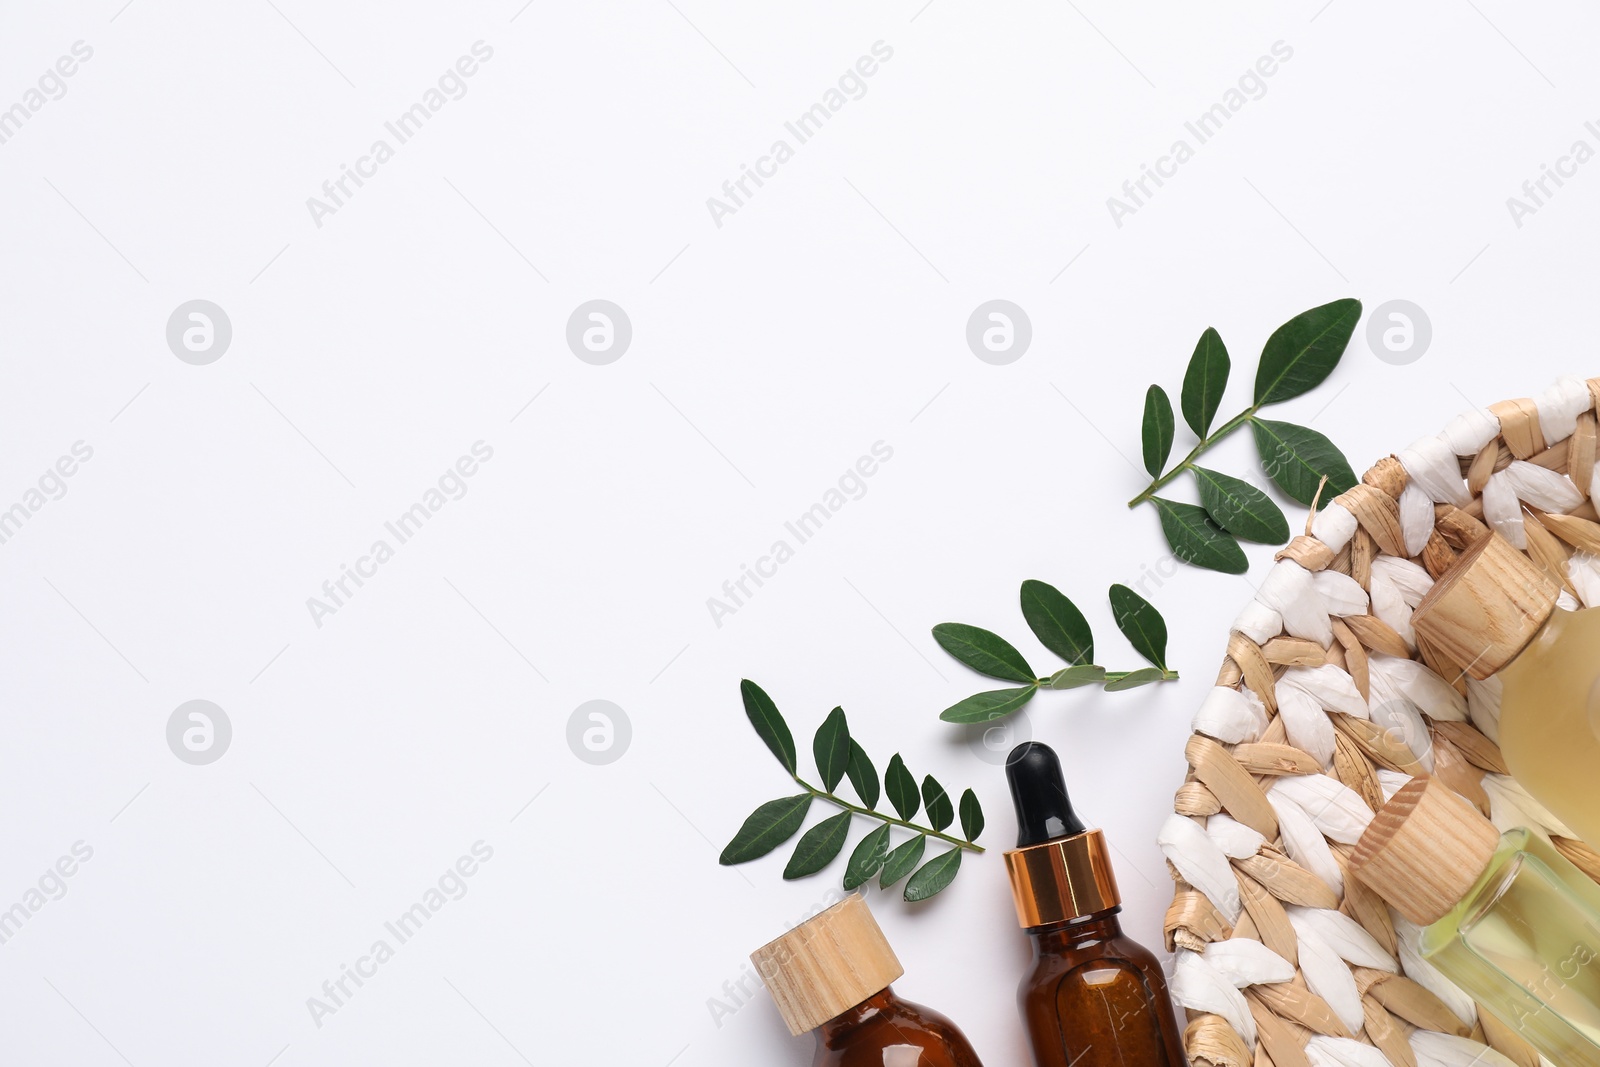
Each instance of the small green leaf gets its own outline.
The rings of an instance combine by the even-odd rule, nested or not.
[[[1120,678],[1109,681],[1103,687],[1105,692],[1113,692],[1129,689],[1163,680],[1166,672],[1161,668],[1151,667],[1128,672]]]
[[[1044,646],[1069,664],[1087,664],[1093,661],[1093,638],[1090,626],[1073,602],[1053,586],[1041,581],[1027,580],[1022,583],[1020,593],[1021,609],[1029,627]]]
[[[938,643],[957,660],[982,674],[1001,679],[1027,683],[1035,680],[1035,675],[1020,652],[998,635],[977,627],[956,623],[945,623],[934,626],[932,633]]]
[[[852,813],[844,811],[815,825],[801,837],[783,873],[783,878],[787,880],[811,875],[822,869],[838,855],[848,834]]]
[[[930,775],[924,778],[921,789],[924,806],[929,822],[933,829],[942,832],[951,822],[954,816],[951,800],[941,784]]]
[[[790,730],[771,698],[754,682],[747,679],[741,682],[741,694],[747,716],[758,734],[781,764],[792,774],[796,771],[796,750]]]
[[[920,834],[896,847],[888,853],[883,865],[879,880],[880,888],[886,889],[903,878],[913,870],[921,859],[926,847],[927,839],[926,834]]]
[[[916,814],[920,805],[920,797],[915,780],[906,767],[900,755],[896,753],[891,759],[885,773],[885,788],[890,801],[902,820],[909,820]]]
[[[962,794],[959,804],[959,815],[964,837],[969,842],[975,842],[984,829],[985,822],[980,803],[974,792],[969,788]]]
[[[1091,664],[1082,664],[1062,669],[1051,676],[1047,687],[1054,689],[1071,689],[1098,683],[1104,680],[1106,673],[1105,667]]]
[[[1201,503],[1212,520],[1224,531],[1245,540],[1267,544],[1282,544],[1289,540],[1290,532],[1287,520],[1279,507],[1261,490],[1241,479],[1196,466],[1192,468],[1198,485]]]
[[[845,714],[840,706],[832,710],[818,729],[814,737],[813,754],[825,790],[831,793],[843,777],[850,757],[850,738]]]
[[[1362,306],[1357,299],[1342,299],[1303,312],[1279,327],[1266,341],[1257,372],[1254,397],[1257,405],[1276,403],[1301,395],[1324,381],[1337,365],[1361,316]]]
[[[859,744],[853,738],[850,742],[850,753],[846,771],[853,788],[864,805],[871,810],[875,808],[879,798],[879,784],[875,768],[869,758]]]
[[[1175,556],[1183,561],[1200,567],[1240,575],[1248,569],[1248,561],[1242,549],[1233,538],[1216,525],[1202,507],[1156,496],[1150,498],[1157,508],[1163,532]]]
[[[1356,478],[1347,460],[1327,437],[1311,429],[1286,422],[1253,419],[1252,429],[1263,470],[1280,489],[1300,503],[1309,506],[1315,498],[1321,478],[1326,474],[1328,483],[1321,496],[1321,503],[1325,504],[1356,484]]]
[[[930,898],[943,890],[953,881],[960,867],[962,848],[951,848],[925,864],[912,875],[903,892],[903,898],[910,903]]]
[[[1208,328],[1198,341],[1185,374],[1180,401],[1185,420],[1197,437],[1205,438],[1218,408],[1229,377],[1230,363],[1228,354],[1218,332],[1213,328]]]
[[[1165,655],[1167,640],[1167,630],[1163,617],[1151,604],[1127,586],[1113,583],[1108,594],[1117,627],[1140,655],[1159,668],[1165,669]]]
[[[967,698],[941,712],[940,719],[949,722],[967,724],[988,722],[1011,714],[1026,704],[1039,689],[1035,683],[1025,687],[982,692]]]
[[[1174,437],[1175,421],[1170,400],[1164,390],[1158,385],[1150,385],[1146,395],[1142,429],[1142,443],[1144,464],[1151,477],[1159,477],[1169,456]]]
[[[723,865],[732,865],[746,862],[767,854],[798,831],[812,802],[811,794],[805,793],[764,803],[749,816],[734,837],[721,853],[718,861]]]
[[[882,824],[863,838],[851,853],[843,880],[843,889],[852,890],[864,884],[881,869],[888,854],[890,824]]]

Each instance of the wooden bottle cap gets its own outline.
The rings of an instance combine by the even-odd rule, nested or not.
[[[1553,613],[1561,588],[1541,569],[1496,532],[1476,540],[1436,582],[1416,608],[1411,620],[1419,640],[1450,662],[1464,665],[1473,678],[1486,679],[1508,663],[1525,647]]]
[[[1359,840],[1350,861],[1351,871],[1412,922],[1425,926],[1437,921],[1464,898],[1487,867],[1499,843],[1500,833],[1475,808],[1436,777],[1419,777],[1404,785],[1377,814]]]
[[[751,958],[793,1035],[808,1032],[883,990],[902,975],[904,970],[860,894],[856,893],[752,953]]]

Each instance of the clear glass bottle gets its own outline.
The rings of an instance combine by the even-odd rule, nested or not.
[[[1571,612],[1557,607],[1560,585],[1501,536],[1492,533],[1471,545],[1435,584],[1413,614],[1413,624],[1425,661],[1449,680],[1464,671],[1480,681],[1498,672],[1502,683],[1499,744],[1511,772],[1544,806],[1590,845],[1600,849],[1600,705],[1600,607]]]
[[[818,1043],[813,1067],[983,1067],[960,1028],[940,1013],[898,997],[890,986],[904,971],[861,896],[854,894],[750,955],[793,1036],[816,1030]]]
[[[1011,751],[1006,768],[1018,821],[1018,849],[1005,854],[1019,920],[1034,940],[1034,965],[1019,986],[1018,997],[1037,1067],[1185,1067],[1181,1033],[1158,959],[1122,932],[1119,919],[1120,899],[1104,834],[1086,828],[1070,806],[1057,753],[1042,743],[1028,742]]]
[[[1398,791],[1376,816],[1352,856],[1351,870],[1405,916],[1423,927],[1420,952],[1444,974],[1553,1062],[1566,1067],[1600,1067],[1600,887],[1541,837],[1520,828],[1502,835],[1470,805],[1436,778],[1417,778]]]

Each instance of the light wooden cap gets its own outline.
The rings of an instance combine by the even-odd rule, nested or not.
[[[1508,663],[1525,647],[1553,613],[1560,588],[1551,577],[1496,532],[1476,540],[1438,580],[1417,607],[1411,619],[1419,640],[1451,662],[1464,665],[1473,678],[1486,679]]]
[[[752,953],[751,958],[792,1034],[800,1036],[882,991],[903,974],[903,968],[861,896],[856,893]]]
[[[1499,843],[1500,832],[1468,802],[1435,777],[1417,777],[1399,790],[1378,812],[1358,842],[1350,862],[1351,871],[1412,922],[1425,926],[1437,921],[1464,898],[1487,867]]]

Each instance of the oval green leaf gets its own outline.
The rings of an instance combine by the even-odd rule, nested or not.
[[[929,775],[924,778],[921,789],[924,806],[929,822],[933,829],[942,832],[952,821],[954,817],[952,803],[948,794],[936,779]]]
[[[1020,594],[1021,609],[1029,627],[1044,647],[1070,664],[1087,664],[1093,661],[1093,638],[1091,629],[1085,618],[1071,600],[1054,587],[1042,581],[1029,580],[1022,582]]]
[[[1208,328],[1199,339],[1186,371],[1180,398],[1180,405],[1186,422],[1197,437],[1205,438],[1218,408],[1229,377],[1230,360],[1221,338],[1215,328]]]
[[[906,767],[900,754],[896,753],[890,760],[885,773],[885,788],[891,803],[902,820],[910,820],[920,808],[920,797],[915,780]]]
[[[1324,381],[1337,365],[1361,316],[1362,307],[1359,300],[1346,298],[1313,308],[1294,317],[1274,331],[1264,346],[1255,382],[1255,403],[1259,405],[1276,403],[1304,394]]]
[[[734,837],[721,853],[718,861],[723,865],[732,865],[746,862],[767,854],[795,834],[802,824],[813,799],[810,793],[768,801],[756,809],[746,820]]]
[[[1290,423],[1253,419],[1252,429],[1263,470],[1280,489],[1300,503],[1309,506],[1316,497],[1319,483],[1323,475],[1329,479],[1321,497],[1321,504],[1356,485],[1356,477],[1347,460],[1328,438],[1314,430]]]
[[[843,889],[852,890],[864,884],[881,869],[888,854],[889,836],[889,824],[883,824],[866,835],[851,853],[843,880]]]
[[[886,889],[903,878],[913,870],[921,859],[926,847],[927,839],[926,834],[920,834],[896,847],[888,854],[883,865],[879,880],[880,888]]]
[[[1165,670],[1151,667],[1128,672],[1119,678],[1107,681],[1104,687],[1104,691],[1109,692],[1121,691],[1156,682],[1162,681],[1165,677]]]
[[[830,712],[815,734],[813,744],[813,755],[825,790],[832,793],[844,775],[850,758],[850,738],[845,714],[840,706]]]
[[[1157,508],[1163,532],[1175,556],[1186,563],[1226,573],[1243,574],[1248,568],[1248,562],[1242,549],[1235,540],[1212,521],[1203,507],[1152,496],[1152,501]]]
[[[1167,641],[1167,630],[1163,617],[1150,603],[1127,586],[1113,583],[1108,593],[1116,625],[1140,655],[1159,668],[1165,669],[1165,653]]]
[[[1105,667],[1089,664],[1084,664],[1065,668],[1052,675],[1047,686],[1053,689],[1071,689],[1098,683],[1104,680],[1106,673]]]
[[[745,679],[740,686],[742,699],[747,716],[760,737],[781,764],[792,774],[796,771],[796,750],[790,730],[771,698],[755,682]]]
[[[1013,713],[1030,701],[1039,688],[1036,684],[1023,687],[982,692],[967,698],[941,712],[940,719],[949,722],[965,724],[989,722]]]
[[[969,788],[962,794],[959,804],[959,817],[965,839],[969,842],[975,842],[984,829],[985,822],[980,803],[974,792]]]
[[[853,738],[850,742],[850,754],[846,769],[847,774],[857,795],[867,808],[874,809],[879,799],[879,784],[875,768],[870,759],[858,743]]]
[[[951,848],[925,864],[912,875],[903,892],[903,898],[910,903],[930,898],[943,890],[952,882],[960,867],[962,848]]]
[[[844,811],[815,825],[801,837],[783,873],[783,878],[787,880],[811,875],[822,869],[838,855],[848,835],[852,812]]]
[[[1170,400],[1164,390],[1158,385],[1150,385],[1146,395],[1142,429],[1143,458],[1146,469],[1153,478],[1161,474],[1169,455],[1174,438],[1175,422]]]
[[[998,679],[1022,682],[1035,681],[1034,673],[1020,652],[998,635],[978,627],[956,623],[945,623],[934,626],[932,633],[938,643],[956,659],[978,672]]]
[[[1241,479],[1197,466],[1192,469],[1198,485],[1201,504],[1212,520],[1224,531],[1242,539],[1265,544],[1284,544],[1290,537],[1288,521],[1279,507],[1260,489]]]

